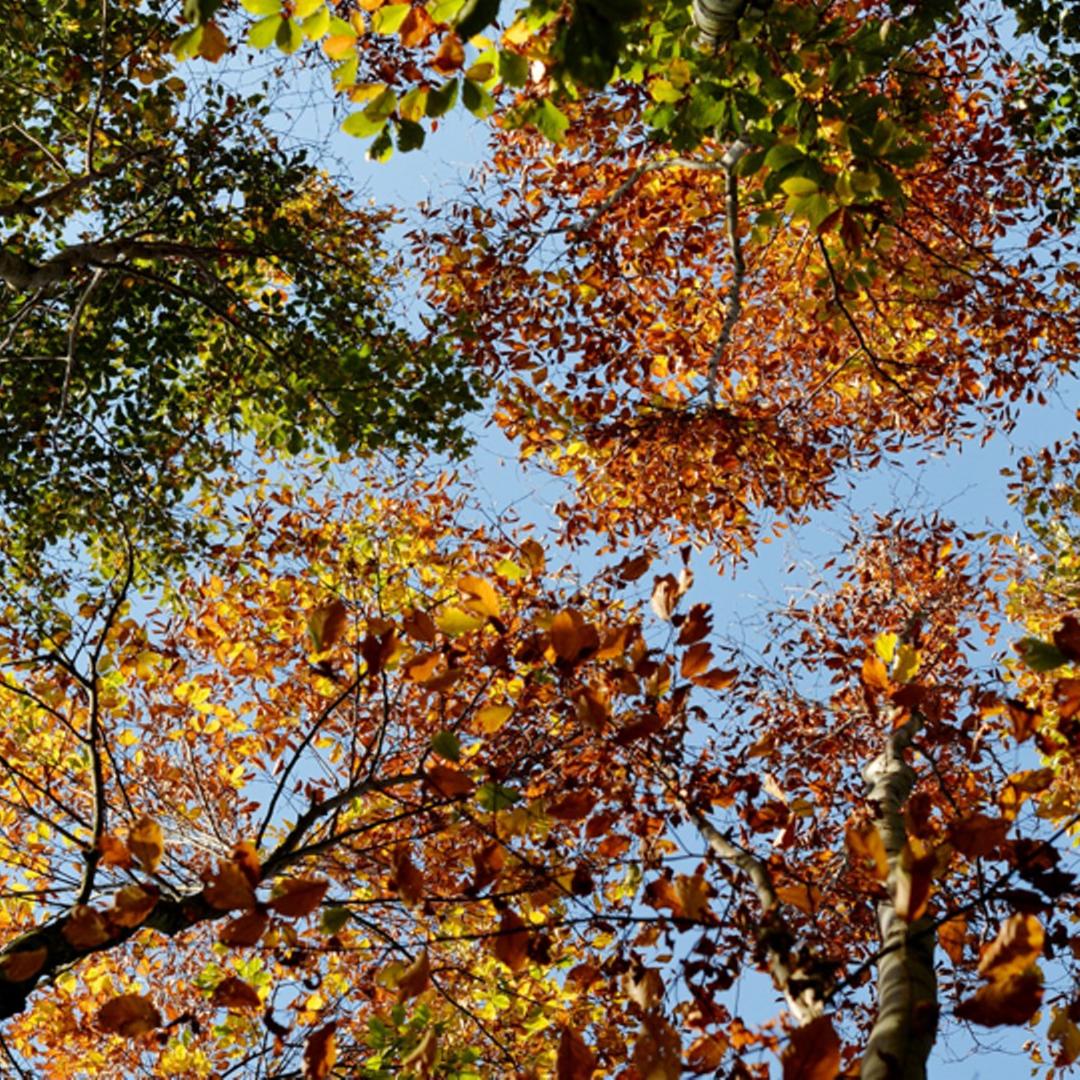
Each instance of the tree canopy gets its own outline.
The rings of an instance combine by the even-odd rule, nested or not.
[[[847,521],[848,538],[792,603],[759,613],[761,633],[740,641],[710,594],[711,575],[736,571],[779,532],[837,509],[854,476],[995,434],[1075,380],[1078,345],[1076,21],[1069,5],[855,2],[495,2],[21,0],[0,28],[0,382],[0,698],[0,1051],[12,1076],[669,1079],[685,1076],[922,1080],[940,1030],[1018,1028],[1049,1078],[1080,1060],[1080,881],[1074,851],[1080,712],[1079,448],[1074,434],[1018,459],[1002,484],[1023,526],[1014,533],[975,531],[930,504]],[[468,186],[411,216],[357,197],[334,152],[287,131],[283,91],[326,83],[329,109],[376,162],[418,149],[459,105],[487,124],[489,147]],[[493,516],[468,448],[483,423],[512,441],[525,468],[558,480],[554,525],[526,502]]]

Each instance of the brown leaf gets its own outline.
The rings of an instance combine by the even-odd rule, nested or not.
[[[597,630],[585,621],[579,612],[573,609],[567,609],[555,615],[549,628],[550,637],[553,649],[559,658],[570,663],[575,663],[592,653],[599,647],[599,636]]]
[[[318,605],[308,617],[308,630],[316,653],[321,653],[333,647],[342,637],[346,629],[348,612],[345,603],[339,598],[335,598]]]
[[[261,1009],[262,1003],[256,990],[246,982],[237,977],[232,976],[224,978],[215,988],[211,998],[212,1005],[232,1010]]]
[[[956,1006],[955,1015],[960,1019],[967,1020],[985,1026],[1018,1025],[1026,1023],[1040,1007],[1043,989],[1041,976],[1034,973],[1010,975],[994,980],[979,988],[975,995]]]
[[[582,820],[588,815],[596,804],[597,798],[593,792],[586,790],[577,790],[564,795],[548,804],[546,811],[548,816],[555,819],[570,822]]]
[[[658,969],[646,967],[641,963],[630,968],[624,977],[624,984],[627,996],[645,1012],[651,1011],[659,1006],[663,1000],[665,987],[663,977]]]
[[[963,963],[968,934],[967,919],[961,915],[957,915],[938,926],[938,939],[943,949],[954,965],[958,966]]]
[[[20,982],[30,979],[41,970],[48,956],[48,949],[43,947],[20,949],[5,954],[0,960],[0,979],[9,982]]]
[[[411,999],[422,993],[430,983],[430,977],[431,969],[428,951],[424,949],[404,970],[396,984],[399,1002]]]
[[[464,50],[461,42],[457,35],[451,32],[444,37],[431,63],[432,67],[441,75],[449,77],[462,66],[464,59]],[[522,554],[526,553],[526,545],[532,545],[539,550],[539,570],[543,569],[543,550],[536,541],[529,539],[522,544]],[[535,573],[539,572],[531,561]]]
[[[662,621],[671,621],[681,593],[678,580],[671,574],[655,577],[653,590],[650,603],[653,611]]]
[[[256,900],[252,886],[243,870],[235,863],[222,861],[205,886],[203,892],[204,899],[211,906],[222,911],[254,907]]]
[[[269,925],[270,919],[268,914],[263,911],[250,911],[230,921],[221,929],[218,939],[222,944],[232,947],[248,947],[256,945]]]
[[[503,846],[499,843],[494,841],[485,845],[471,855],[474,866],[474,876],[469,888],[473,894],[477,894],[496,880],[505,863],[505,852]]]
[[[129,832],[127,846],[142,868],[151,874],[155,871],[164,854],[163,835],[160,825],[148,815],[144,815],[136,821]]]
[[[692,606],[680,628],[676,644],[689,645],[702,640],[711,632],[712,624],[712,617],[708,605],[699,603]]]
[[[648,569],[653,559],[647,552],[636,556],[623,559],[615,568],[615,572],[624,582],[628,583],[638,580]]]
[[[978,972],[986,978],[999,979],[1023,972],[1043,954],[1044,932],[1038,918],[1029,914],[1013,914],[1003,923],[996,938],[984,951],[979,961]]]
[[[639,1074],[646,1080],[678,1080],[681,1075],[681,1045],[678,1033],[662,1015],[654,1012],[645,1016],[635,1044],[632,1061]]]
[[[709,913],[708,900],[710,893],[710,886],[704,877],[700,874],[691,875],[677,874],[674,881],[674,889],[680,908],[681,915],[688,919],[699,920],[705,917]]]
[[[412,861],[408,846],[403,844],[395,848],[392,857],[393,873],[390,884],[408,905],[415,905],[424,896],[424,874]]]
[[[714,668],[691,680],[697,685],[709,689],[719,691],[727,688],[735,682],[738,676],[738,669],[718,669]]]
[[[835,1080],[840,1072],[840,1043],[830,1015],[823,1015],[796,1029],[781,1056],[783,1071],[783,1080]]]
[[[498,935],[494,939],[493,949],[495,956],[511,970],[516,973],[526,965],[528,957],[528,934],[523,920],[513,910],[505,910],[501,918]]]
[[[468,775],[459,770],[447,765],[438,764],[431,767],[427,770],[425,779],[429,786],[446,798],[452,799],[461,796],[471,794],[475,787],[474,783]]]
[[[73,908],[61,931],[65,939],[75,948],[81,950],[91,949],[104,944],[110,939],[110,931],[102,914],[87,905],[80,904]]]
[[[298,879],[280,879],[275,883],[273,894],[267,903],[269,908],[288,918],[300,918],[310,914],[319,907],[330,883],[325,880],[300,878]]]
[[[600,731],[605,727],[610,717],[610,704],[607,695],[591,686],[587,686],[574,697],[575,712],[580,722],[591,731]]]
[[[113,904],[106,914],[108,921],[115,926],[129,928],[141,925],[156,905],[158,900],[158,894],[155,888],[133,884],[122,887],[114,895]]]
[[[556,1060],[556,1080],[591,1080],[596,1068],[596,1057],[577,1032],[563,1025]]]
[[[969,858],[987,857],[1003,844],[1010,825],[1009,821],[999,818],[992,818],[981,813],[974,813],[963,819],[952,823],[948,827],[949,840],[957,850]]]
[[[331,1022],[310,1035],[304,1048],[302,1074],[303,1080],[326,1080],[330,1076],[337,1057],[335,1033],[337,1022]]]
[[[198,55],[209,62],[216,63],[228,52],[229,46],[228,39],[222,30],[214,21],[204,24],[198,47]]]
[[[687,1063],[694,1072],[700,1074],[711,1073],[718,1069],[728,1048],[727,1040],[719,1035],[704,1035],[697,1038],[689,1047],[687,1051]]]
[[[161,1025],[161,1014],[148,998],[137,994],[124,994],[113,998],[106,1002],[97,1013],[96,1022],[104,1031],[130,1038],[136,1037],[156,1029]]]
[[[706,642],[700,642],[690,647],[684,654],[680,666],[680,674],[685,678],[693,678],[700,675],[706,671],[713,658],[712,648]]]
[[[1065,615],[1061,627],[1054,632],[1052,638],[1054,646],[1072,662],[1080,661],[1080,619],[1072,615]]]
[[[1080,714],[1080,678],[1063,678],[1056,681],[1054,685],[1054,696],[1060,720],[1071,720]]]
[[[433,644],[436,639],[436,625],[427,613],[416,609],[410,609],[403,614],[402,627],[405,633],[414,640],[426,644]]]

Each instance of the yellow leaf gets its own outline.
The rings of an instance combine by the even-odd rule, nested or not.
[[[919,669],[921,658],[919,651],[908,644],[901,644],[897,650],[893,672],[893,677],[896,682],[903,683],[909,682]]]
[[[480,710],[476,717],[480,729],[486,734],[493,734],[501,728],[513,713],[512,705],[489,705]]]
[[[470,610],[489,617],[498,618],[501,610],[499,598],[492,585],[485,579],[474,576],[463,576],[458,583],[458,588],[470,598],[465,605]]]
[[[439,629],[448,636],[453,638],[477,629],[484,625],[485,618],[471,614],[459,607],[451,606],[441,610],[436,617],[435,621]]]
[[[898,636],[894,633],[890,632],[883,632],[875,639],[874,648],[877,654],[886,665],[891,663],[898,640]]]

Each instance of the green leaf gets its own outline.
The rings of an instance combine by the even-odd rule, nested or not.
[[[322,910],[320,917],[320,930],[330,935],[335,935],[351,920],[351,913],[349,909],[342,907],[329,907]]]
[[[786,194],[801,197],[816,193],[819,189],[818,183],[809,177],[801,176],[792,176],[782,182],[781,187]]]
[[[513,87],[521,87],[527,84],[529,71],[529,62],[526,57],[514,52],[506,50],[501,50],[498,55],[498,70],[499,76],[504,83]]]
[[[415,121],[399,120],[397,124],[397,147],[400,152],[407,152],[421,148],[425,140],[425,132],[423,127]]]
[[[495,103],[490,94],[480,86],[469,79],[464,79],[462,89],[462,101],[466,108],[479,118],[484,119],[494,111]],[[545,104],[549,103],[545,99]]]
[[[294,0],[292,14],[294,18],[301,21],[307,18],[321,8],[326,11],[325,0]]]
[[[286,54],[291,54],[299,48],[303,41],[303,34],[298,24],[290,19],[284,19],[275,36],[275,41],[281,51]]]
[[[387,35],[395,34],[398,30],[411,9],[411,5],[407,3],[400,3],[387,5],[376,10],[372,17],[372,30],[377,33]]]
[[[440,88],[429,92],[426,104],[426,115],[430,118],[437,118],[442,116],[450,110],[456,101],[458,90],[458,79],[451,79]]]
[[[465,0],[461,7],[454,25],[456,31],[463,41],[467,41],[494,22],[499,12],[500,0]]]
[[[383,130],[386,124],[386,117],[370,117],[365,109],[347,116],[340,129],[346,134],[360,138],[368,138]]]
[[[256,22],[249,30],[248,43],[255,48],[260,49],[266,48],[274,42],[279,30],[285,21],[280,14],[273,14]]]
[[[444,759],[454,762],[459,762],[461,755],[461,746],[458,737],[452,732],[444,730],[436,734],[431,741],[431,749]]]
[[[1067,663],[1068,658],[1054,645],[1034,637],[1025,637],[1015,645],[1023,663],[1029,670],[1039,673],[1047,672],[1062,666]]]
[[[483,809],[489,811],[499,811],[507,809],[522,799],[520,793],[515,789],[496,783],[487,783],[477,789],[477,800]]]
[[[805,158],[804,153],[791,143],[777,143],[766,153],[764,161],[765,166],[772,170],[776,171]]]
[[[569,121],[565,114],[546,97],[542,102],[538,103],[529,116],[529,121],[546,137],[551,141],[558,143],[562,141],[569,126]]]
[[[384,163],[392,156],[393,150],[389,124],[385,124],[382,130],[368,148],[367,157],[371,160]]]

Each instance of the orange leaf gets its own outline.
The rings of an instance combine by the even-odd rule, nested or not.
[[[823,1015],[796,1029],[782,1055],[783,1080],[835,1080],[840,1072],[840,1043],[830,1016]]]
[[[867,687],[881,691],[887,692],[892,688],[884,662],[874,653],[868,653],[862,665],[862,680]]]
[[[75,948],[81,950],[91,949],[104,944],[110,939],[109,928],[101,913],[86,905],[75,905],[62,928],[63,937]]]
[[[986,1026],[1021,1025],[1029,1021],[1041,1005],[1043,988],[1041,977],[1034,973],[1009,975],[980,987],[974,996],[960,1003],[955,1010],[956,1017]]]
[[[429,785],[437,792],[447,798],[454,798],[472,793],[475,786],[472,780],[464,773],[447,765],[434,765],[427,770],[426,779]]]
[[[647,553],[643,553],[637,556],[625,558],[615,569],[619,577],[625,582],[629,583],[637,580],[647,571],[652,561],[652,557]]]
[[[203,895],[207,903],[219,910],[229,910],[254,907],[256,900],[252,886],[243,870],[235,862],[219,862],[217,871],[212,876],[204,888]]]
[[[405,969],[397,981],[398,1001],[402,1002],[418,996],[426,989],[430,982],[430,961],[428,953],[425,948]]]
[[[1080,714],[1080,678],[1063,678],[1056,681],[1054,685],[1054,694],[1060,720],[1070,720]]]
[[[110,833],[104,833],[98,838],[97,849],[100,854],[100,862],[102,866],[117,866],[123,868],[129,868],[132,864],[132,854],[125,843],[118,837]]]
[[[211,997],[211,1002],[214,1006],[221,1007],[231,1010],[258,1009],[262,1008],[262,1002],[256,990],[246,982],[237,977],[231,976],[222,980],[215,988]]]
[[[599,646],[599,636],[595,628],[584,620],[580,613],[573,609],[567,609],[556,614],[549,629],[552,646],[557,656],[562,660],[573,663],[596,651]]]
[[[404,664],[404,671],[407,678],[414,682],[422,683],[431,678],[443,659],[442,653],[438,651],[433,651],[425,653],[418,654]]]
[[[44,947],[15,950],[0,957],[0,979],[9,982],[20,982],[30,979],[41,970],[47,958],[48,950]]]
[[[1039,921],[1034,915],[1017,913],[1011,916],[1003,923],[996,938],[984,951],[979,961],[978,972],[986,978],[999,979],[1024,972],[1043,953],[1044,931]]]
[[[211,21],[203,25],[203,32],[199,42],[198,53],[200,57],[212,63],[219,61],[228,51],[228,40],[223,32],[217,24]]]
[[[264,911],[250,911],[230,921],[221,929],[218,939],[222,944],[232,947],[250,947],[258,943],[270,922],[269,916]]]
[[[144,815],[135,822],[128,834],[128,847],[143,869],[150,873],[155,871],[164,854],[163,835],[160,825],[150,816]]]
[[[681,1048],[679,1035],[669,1022],[657,1012],[650,1012],[645,1015],[635,1043],[632,1061],[638,1073],[649,1080],[678,1080],[681,1075]]]
[[[799,883],[792,885],[776,887],[775,892],[779,902],[789,904],[808,914],[812,914],[820,907],[822,896],[821,891],[815,887]]]
[[[462,67],[464,60],[464,51],[462,43],[456,34],[451,32],[444,37],[430,65],[442,76],[449,76]],[[542,569],[544,559],[543,550],[535,540],[526,540],[522,547],[522,551],[535,573]],[[538,552],[539,570],[535,561],[529,560],[526,551],[526,545],[532,544]]]
[[[680,673],[685,678],[693,678],[705,672],[713,658],[712,648],[706,643],[700,642],[690,647],[683,656],[680,666]]]
[[[329,886],[329,882],[325,880],[309,879],[284,879],[275,883],[274,892],[267,904],[269,908],[289,918],[298,918],[306,916],[318,908]]]
[[[412,7],[399,28],[399,34],[402,45],[406,47],[421,47],[425,44],[435,31],[435,24],[426,10],[420,7]]]
[[[683,917],[694,920],[700,920],[709,913],[708,902],[710,891],[709,884],[702,875],[698,874],[693,875],[677,874],[674,883],[674,889]]]
[[[304,1048],[302,1074],[303,1080],[326,1080],[330,1076],[337,1057],[335,1033],[337,1022],[331,1022],[313,1033],[308,1039]]]
[[[129,928],[141,925],[156,905],[158,898],[157,890],[132,883],[119,889],[114,896],[112,908],[106,913],[107,920],[115,926]]]
[[[239,867],[253,887],[257,886],[261,877],[261,866],[255,845],[250,841],[242,841],[234,845],[231,854],[232,861]]]
[[[696,1074],[707,1074],[719,1069],[722,1060],[728,1048],[727,1040],[719,1035],[703,1035],[696,1039],[689,1047],[687,1051],[687,1063]]]
[[[738,676],[738,669],[713,669],[692,679],[695,684],[712,690],[722,690],[727,688],[735,682]]]
[[[320,653],[330,649],[344,634],[347,624],[347,607],[341,599],[335,598],[318,605],[308,617],[308,631],[314,646],[314,652]]]
[[[144,1034],[161,1026],[161,1016],[157,1009],[148,998],[137,994],[125,994],[113,998],[106,1002],[97,1013],[96,1021],[99,1027],[108,1032],[131,1038]]]
[[[438,1040],[437,1029],[433,1026],[429,1026],[418,1044],[402,1061],[402,1067],[411,1072],[416,1071],[421,1077],[429,1077],[438,1057]]]
[[[888,862],[884,844],[877,828],[871,822],[859,827],[851,826],[847,828],[845,836],[848,851],[853,863],[871,871],[878,879],[884,881],[888,875]]]
[[[563,1026],[556,1058],[556,1080],[591,1080],[596,1068],[596,1058],[579,1034],[568,1027]]]
[[[495,956],[513,972],[519,972],[527,963],[528,935],[524,922],[513,910],[505,910],[501,918],[498,935],[494,939],[493,949]]]

